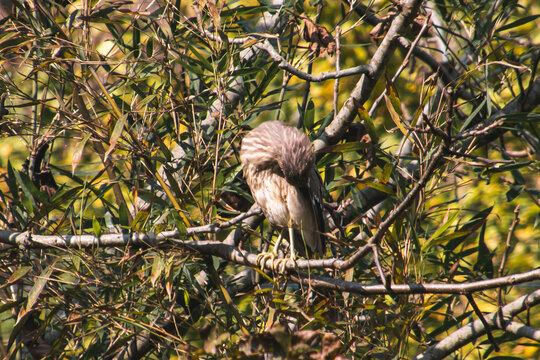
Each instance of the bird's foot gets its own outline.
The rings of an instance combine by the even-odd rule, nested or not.
[[[287,266],[288,263],[292,263],[292,267],[296,267],[296,257],[290,257],[288,258],[284,258],[275,260],[272,264],[273,270],[277,270],[279,273],[283,274],[286,272]]]
[[[271,259],[272,261],[269,270],[273,270],[275,269],[274,265],[274,261],[277,255],[277,252],[272,251],[270,252],[264,252],[257,255],[257,256],[256,264],[264,271],[265,265],[267,261],[267,260]]]

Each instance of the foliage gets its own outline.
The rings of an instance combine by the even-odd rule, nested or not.
[[[15,1],[2,8],[0,39],[0,117],[0,229],[55,235],[177,231],[183,240],[188,228],[228,220],[250,208],[253,201],[242,178],[238,155],[242,135],[262,121],[277,119],[301,126],[313,141],[321,138],[338,117],[361,74],[334,79],[312,83],[291,74],[284,64],[259,48],[266,40],[291,67],[315,74],[367,64],[379,48],[391,22],[402,9],[397,3],[380,1],[351,9],[348,2],[242,2],[182,1],[130,2],[110,0],[97,2],[40,0],[32,2]],[[412,203],[394,222],[377,248],[383,276],[395,283],[467,283],[538,268],[539,170],[538,102],[505,114],[504,107],[532,92],[539,61],[538,5],[533,2],[440,0],[422,4],[420,13],[401,35],[412,43],[426,21],[428,25],[412,57],[399,45],[382,69],[343,135],[317,153],[317,163],[327,189],[326,202],[342,206],[330,223],[327,257],[347,258],[369,238],[415,186],[432,161],[436,148],[446,141],[441,132],[454,134],[452,146]],[[167,242],[147,246],[42,248],[2,246],[0,260],[0,349],[7,358],[222,358],[260,357],[264,352],[285,358],[410,358],[477,317],[469,299],[460,294],[424,294],[367,296],[296,284],[287,275],[265,272]],[[251,228],[244,224],[216,233],[193,235],[193,240],[223,240],[235,237],[243,249],[256,253],[266,246],[270,228],[265,222]],[[382,282],[372,254],[347,271],[311,269],[310,273],[363,283]],[[495,341],[502,348],[496,355],[538,357],[538,344],[508,332],[494,331]],[[483,313],[491,312],[532,289],[517,286],[474,293],[474,298]],[[485,337],[454,352],[455,358],[494,358],[494,343]],[[530,309],[530,325],[538,327],[538,309]],[[374,190],[380,196],[366,200]]]

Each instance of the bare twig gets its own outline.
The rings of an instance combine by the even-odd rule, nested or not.
[[[514,163],[514,161],[512,160],[493,160],[477,156],[471,154],[463,153],[451,150],[447,150],[450,155],[454,155],[460,157],[464,157],[469,158],[475,161],[481,162],[488,166],[495,166],[498,164],[507,164]]]
[[[538,280],[540,277],[540,269],[536,269],[528,272],[492,279],[455,284],[440,283],[422,284],[390,284],[386,286],[379,284],[369,284],[347,281],[328,277],[318,276],[313,274],[293,273],[289,275],[290,279],[296,282],[308,285],[314,288],[335,290],[343,292],[344,291],[365,296],[371,296],[393,294],[465,294],[508,286]]]
[[[520,207],[518,203],[515,208],[513,212],[514,213],[514,217],[509,229],[508,232],[505,244],[505,250],[501,259],[500,265],[498,271],[498,277],[502,276],[508,255],[511,245],[511,240],[514,234],[516,228],[520,221],[519,217]]]
[[[0,242],[16,246],[33,248],[52,247],[80,247],[142,245],[156,244],[165,240],[185,235],[187,236],[208,233],[215,233],[226,227],[236,224],[246,218],[260,213],[260,209],[253,209],[222,224],[217,223],[196,227],[187,228],[184,234],[177,230],[165,231],[158,234],[149,233],[113,234],[105,234],[99,237],[92,235],[34,235],[28,232],[20,233],[7,230],[0,230]],[[313,268],[327,268],[344,270],[352,267],[371,250],[373,245],[378,244],[394,221],[405,211],[423,188],[437,167],[444,154],[444,146],[440,145],[420,179],[402,201],[380,225],[376,232],[370,239],[367,244],[357,250],[352,256],[345,260],[333,258],[318,260],[298,260],[295,265],[291,262],[286,262],[286,270]],[[265,264],[265,268],[272,268],[272,259],[268,259],[269,263]],[[231,246],[216,242],[209,242],[215,245]],[[226,250],[222,257],[227,259]],[[258,265],[254,261],[251,265]]]
[[[336,79],[349,76],[368,73],[370,69],[368,65],[362,65],[340,71],[326,72],[322,72],[315,75],[304,72],[292,65],[277,52],[267,39],[255,45],[258,49],[263,50],[277,63],[280,68],[301,79],[312,82],[319,82],[331,79]]]
[[[341,71],[340,63],[341,59],[341,29],[338,25],[335,30],[336,55],[335,62],[336,72]],[[338,106],[339,84],[339,77],[334,82],[333,104],[334,118],[338,112]]]
[[[443,158],[445,150],[445,146],[441,144],[433,156],[423,175],[401,202],[380,225],[375,234],[370,239],[367,244],[356,251],[352,256],[336,265],[337,268],[341,270],[347,269],[351,267],[355,264],[370,251],[373,244],[378,244],[385,234],[388,229],[393,223],[410,205],[427,183],[433,173],[439,166],[439,161]]]
[[[383,270],[379,260],[377,245],[376,247],[375,243],[372,247],[372,249],[374,257],[374,262],[377,268],[379,275],[381,279],[381,282],[385,288],[389,288],[390,281],[387,282],[386,277]]]
[[[79,248],[99,246],[110,247],[132,245],[152,245],[181,235],[180,231],[176,230],[166,231],[157,234],[151,233],[133,233],[127,234],[117,233],[105,234],[99,237],[92,235],[35,235],[28,232],[18,232],[7,230],[0,230],[0,243],[21,247],[35,248],[52,247],[67,248],[72,247]],[[230,220],[220,223],[216,223],[195,227],[187,228],[184,235],[188,236],[209,233],[215,233],[239,223],[244,219],[263,213],[259,207],[255,207],[249,211],[241,214]]]
[[[475,129],[465,131],[453,137],[453,140],[459,140],[471,137],[473,137],[485,135],[495,128],[500,126],[504,124],[504,120],[503,119],[499,119],[495,121],[489,124],[490,125],[483,126],[483,124],[479,124]]]
[[[481,311],[478,307],[474,299],[470,293],[465,295],[477,316],[484,326],[485,327],[488,339],[494,348],[496,352],[500,351],[500,349],[495,340],[490,329],[489,325],[484,317],[484,316]]]
[[[491,279],[467,283],[453,284],[391,284],[386,286],[379,284],[365,284],[311,274],[306,274],[290,272],[289,276],[291,280],[309,285],[315,288],[325,288],[365,295],[404,294],[423,294],[428,293],[451,294],[464,294],[522,283],[540,279],[540,268],[528,272]],[[125,246],[127,242],[136,245],[154,245],[165,240],[164,235],[172,235],[161,233],[157,235],[135,234],[112,234],[116,236],[103,235],[101,240],[89,235],[65,237],[34,235],[29,242],[29,233],[19,233],[2,230],[0,234],[0,241],[9,243],[13,245],[20,244],[14,241],[25,239],[28,247],[54,246],[50,240],[58,240],[58,247],[118,246]],[[170,239],[176,244],[186,249],[198,252],[204,255],[212,255],[242,265],[258,267],[258,255],[218,241],[194,241]],[[297,260],[297,268],[302,269],[326,268],[333,269],[337,268],[332,264],[338,264],[343,260],[335,259],[324,259],[322,260]],[[264,268],[270,268],[269,264]],[[11,238],[7,241],[6,236]]]

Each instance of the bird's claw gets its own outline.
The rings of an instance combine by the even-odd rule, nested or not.
[[[278,259],[272,263],[273,270],[277,270],[277,271],[282,274],[286,273],[287,263],[292,262],[293,266],[296,267],[296,259],[294,258],[281,258],[283,259]]]
[[[286,271],[288,262],[292,262],[294,267],[296,264],[296,257],[282,258],[276,259],[278,253],[274,252],[267,252],[263,253],[257,254],[257,258],[256,262],[259,267],[264,271],[267,260],[271,259],[271,264],[268,270],[277,271],[282,274]]]
[[[259,267],[264,271],[265,265],[268,259],[272,259],[272,264],[270,268],[270,270],[274,270],[274,260],[277,254],[274,252],[264,252],[266,253],[261,253],[257,255],[257,258],[256,262]]]

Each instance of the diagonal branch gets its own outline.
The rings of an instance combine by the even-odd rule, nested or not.
[[[436,344],[430,347],[420,354],[413,359],[420,360],[429,360],[442,359],[468,343],[486,334],[487,329],[480,319],[473,322],[457,330]],[[510,319],[522,312],[530,308],[540,304],[540,290],[537,290],[532,293],[521,297],[505,306],[501,310],[504,317]],[[485,319],[489,327],[493,329],[499,328],[498,311],[485,315]]]
[[[358,107],[364,104],[371,94],[374,87],[385,68],[396,47],[396,42],[405,27],[412,19],[416,15],[418,8],[422,2],[421,0],[408,0],[403,3],[403,11],[394,18],[386,35],[377,49],[368,65],[369,69],[368,73],[363,75],[354,88],[350,95],[333,121],[328,126],[323,133],[314,143],[315,150],[318,152],[329,145],[333,144],[342,139],[343,135],[356,115]]]

